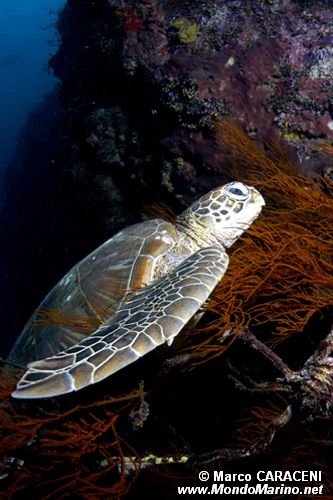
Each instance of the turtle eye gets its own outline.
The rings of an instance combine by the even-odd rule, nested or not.
[[[242,196],[243,194],[243,193],[240,189],[236,188],[233,188],[233,187],[229,189],[229,192],[232,194],[239,195],[237,196]]]
[[[232,184],[227,187],[227,193],[237,199],[244,200],[248,195],[248,191],[245,185],[242,184],[237,182]]]

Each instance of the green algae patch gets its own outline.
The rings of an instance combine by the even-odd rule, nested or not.
[[[199,32],[199,27],[196,23],[192,22],[185,18],[179,18],[172,23],[172,26],[177,30],[179,39],[183,43],[193,43],[196,39]]]

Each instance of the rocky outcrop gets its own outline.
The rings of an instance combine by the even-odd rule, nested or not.
[[[258,143],[274,142],[282,145],[292,159],[310,175],[322,172],[328,161],[317,152],[320,141],[333,138],[332,78],[332,40],[333,13],[325,3],[285,1],[261,2],[195,2],[110,0],[94,3],[68,2],[59,20],[58,26],[62,42],[58,52],[51,61],[51,66],[62,81],[62,100],[67,112],[67,124],[60,167],[83,191],[88,204],[96,207],[105,227],[116,226],[134,219],[130,216],[145,204],[162,197],[174,206],[187,202],[196,194],[226,179],[225,166],[228,159],[213,147],[211,135],[212,120],[229,116]]]

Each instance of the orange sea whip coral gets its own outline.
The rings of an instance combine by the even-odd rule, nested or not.
[[[89,334],[94,331],[100,326],[101,322],[97,316],[79,316],[69,312],[63,311],[58,310],[50,308],[42,308],[38,310],[38,311],[33,321],[33,327],[38,328],[47,325],[56,325],[65,326],[74,330],[78,330],[79,332]]]
[[[135,468],[131,477],[125,482],[125,471],[124,453],[134,456],[136,452],[120,438],[116,429],[121,413],[142,397],[142,389],[138,389],[117,398],[109,397],[84,404],[77,401],[73,404],[62,401],[61,411],[55,402],[31,407],[28,401],[18,405],[9,396],[14,387],[15,369],[6,367],[0,370],[1,383],[0,388],[1,405],[0,410],[0,477],[1,491],[5,494],[5,498],[14,498],[21,494],[28,496],[29,490],[33,495],[37,487],[39,498],[58,499],[75,494],[82,498],[96,498],[100,495],[117,497],[127,491],[130,483],[135,477]]]

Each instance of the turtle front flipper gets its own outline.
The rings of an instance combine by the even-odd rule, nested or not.
[[[222,278],[228,266],[228,257],[222,248],[209,247],[200,250],[185,260],[171,272],[145,288],[133,294],[131,298],[121,306],[117,314],[81,342],[58,354],[30,364],[28,370],[18,384],[16,390],[12,395],[16,398],[40,398],[56,396],[78,390],[102,380],[126,366],[164,342],[172,340],[199,309]]]

